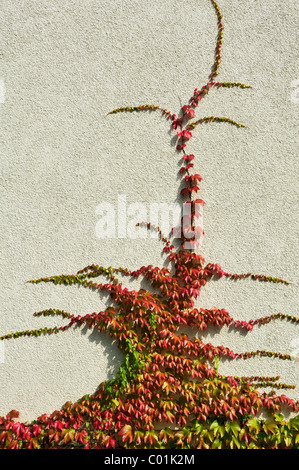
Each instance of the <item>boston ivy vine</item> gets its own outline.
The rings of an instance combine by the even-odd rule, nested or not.
[[[108,113],[154,111],[160,111],[171,123],[172,130],[176,132],[178,140],[176,150],[181,157],[182,165],[179,171],[184,185],[181,191],[182,199],[191,204],[190,227],[191,236],[185,230],[180,233],[180,245],[177,249],[158,227],[141,221],[150,230],[157,230],[169,260],[170,269],[144,265],[137,270],[90,265],[72,275],[59,275],[28,281],[34,283],[48,282],[67,285],[76,284],[95,291],[109,293],[114,304],[103,311],[82,316],[51,308],[34,314],[43,316],[56,315],[69,321],[63,326],[18,332],[1,336],[1,340],[26,336],[36,336],[61,332],[76,325],[83,325],[107,332],[116,340],[124,355],[124,361],[114,379],[100,384],[95,394],[84,396],[75,403],[67,402],[62,409],[49,415],[44,414],[29,424],[22,423],[17,420],[19,413],[13,410],[0,420],[0,448],[20,449],[25,448],[127,448],[142,449],[153,448],[256,449],[299,448],[299,415],[286,421],[281,409],[298,412],[299,402],[274,391],[295,387],[279,382],[279,377],[262,377],[224,376],[219,373],[219,360],[224,357],[236,360],[245,360],[257,355],[287,360],[293,359],[290,355],[262,350],[237,353],[226,347],[206,343],[196,336],[192,338],[180,332],[180,327],[187,326],[200,332],[213,325],[219,328],[230,326],[248,331],[271,321],[287,320],[298,324],[299,318],[281,313],[246,322],[233,319],[227,310],[195,308],[195,300],[209,280],[224,277],[235,280],[249,278],[264,282],[289,284],[282,279],[253,273],[237,274],[226,273],[218,264],[208,263],[197,253],[196,220],[198,208],[205,202],[197,197],[202,176],[193,173],[195,156],[186,152],[187,144],[200,124],[213,122],[229,124],[238,127],[246,126],[226,117],[208,116],[195,120],[195,110],[199,104],[213,89],[237,87],[243,89],[251,87],[242,83],[216,82],[222,57],[223,30],[222,14],[216,1],[210,0],[217,17],[218,32],[214,63],[207,84],[200,89],[196,88],[188,104],[182,106],[179,116],[154,105],[118,108]],[[158,293],[152,293],[143,289],[136,291],[125,288],[116,276],[146,279]],[[258,413],[266,409],[270,418],[261,419]],[[106,276],[107,282],[98,283],[99,276]],[[271,387],[270,393],[257,390],[264,387]]]

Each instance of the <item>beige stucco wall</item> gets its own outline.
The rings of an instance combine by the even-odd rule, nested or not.
[[[61,318],[34,318],[33,312],[51,307],[81,314],[102,310],[109,300],[82,288],[24,283],[29,279],[65,273],[73,273],[91,263],[109,266],[136,268],[149,264],[162,266],[165,260],[161,253],[162,245],[154,239],[98,239],[95,232],[97,220],[96,207],[104,201],[116,204],[118,195],[125,195],[128,203],[175,202],[178,194],[178,156],[175,151],[169,124],[159,113],[123,114],[105,117],[110,110],[125,105],[157,104],[177,113],[195,89],[206,83],[213,61],[216,32],[216,16],[209,0],[153,0],[149,2],[128,0],[1,0],[1,43],[1,246],[2,250],[0,336],[14,331],[65,324]],[[284,278],[294,283],[288,286],[246,281],[234,282],[227,280],[209,283],[202,291],[199,306],[227,308],[236,319],[249,319],[280,312],[298,315],[298,92],[298,2],[294,0],[218,0],[224,16],[224,44],[220,80],[241,81],[253,86],[252,90],[226,89],[214,90],[198,109],[197,116],[226,116],[246,124],[249,129],[238,129],[226,124],[208,124],[196,129],[188,149],[197,156],[195,168],[203,177],[201,197],[206,201],[204,215],[205,239],[200,251],[207,261],[220,263],[225,271],[263,273]],[[95,391],[100,382],[114,376],[121,362],[121,354],[107,336],[84,330],[74,329],[58,335],[5,341],[0,367],[0,415],[14,408],[21,411],[21,419],[29,420],[59,408],[67,401]],[[204,336],[215,344],[224,344],[238,351],[265,349],[298,354],[299,328],[287,322],[275,321],[244,336],[236,331],[211,332]],[[246,361],[221,363],[220,373],[242,375],[280,375],[283,382],[299,384],[299,363],[259,358]],[[299,399],[297,389],[286,394]]]

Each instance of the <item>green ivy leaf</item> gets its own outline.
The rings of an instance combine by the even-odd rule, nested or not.
[[[232,443],[233,441],[235,445],[239,450],[241,446],[239,441],[233,434],[232,439]]]
[[[222,447],[222,441],[218,438],[216,439],[215,439],[211,447],[213,449],[217,449]]]
[[[228,421],[230,422],[226,422],[225,427],[225,431],[228,433],[230,433],[231,430],[233,434],[236,438],[241,430],[241,429],[237,421],[231,421],[233,422]]]
[[[260,425],[257,419],[255,418],[250,418],[246,423],[251,433],[252,432],[258,433],[260,430]]]
[[[222,437],[224,436],[225,432],[224,426],[219,424],[217,420],[214,420],[210,427],[211,432],[212,430],[214,435],[215,436],[220,434],[221,438]]]
[[[263,423],[263,428],[266,434],[268,435],[270,433],[274,434],[277,433],[278,429],[278,428],[277,424],[271,421],[265,421],[267,422]]]

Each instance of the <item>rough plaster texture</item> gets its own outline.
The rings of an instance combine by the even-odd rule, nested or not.
[[[213,62],[216,32],[216,16],[209,0],[154,0],[147,2],[132,0],[1,0],[1,79],[5,85],[5,98],[1,104],[1,245],[2,253],[0,334],[65,323],[61,318],[35,318],[32,313],[51,307],[82,315],[103,309],[109,300],[81,288],[25,283],[28,279],[65,273],[73,273],[91,263],[134,268],[149,264],[162,266],[165,261],[159,241],[151,239],[98,239],[95,234],[97,205],[105,201],[116,204],[118,195],[126,195],[128,203],[175,202],[178,195],[178,160],[169,124],[159,113],[105,116],[112,109],[125,105],[157,104],[177,113],[196,88],[205,84]],[[225,124],[211,124],[196,128],[188,149],[197,156],[195,168],[203,177],[201,196],[206,202],[204,215],[205,237],[201,252],[207,261],[220,263],[226,271],[263,273],[288,279],[293,286],[273,285],[249,281],[234,282],[226,280],[209,283],[202,293],[199,306],[227,308],[235,319],[247,320],[278,312],[298,314],[298,154],[297,127],[299,103],[291,99],[291,83],[298,78],[298,2],[294,0],[219,0],[225,27],[221,81],[243,81],[254,86],[252,90],[214,90],[198,109],[197,117],[208,115],[226,116],[246,124],[249,129],[238,129]],[[107,335],[76,329],[52,336],[5,341],[5,361],[0,364],[0,415],[14,408],[21,411],[21,419],[30,420],[59,408],[67,401],[95,391],[100,382],[114,376],[123,357]],[[276,321],[245,335],[229,330],[211,331],[203,336],[215,344],[224,344],[238,351],[264,349],[292,353],[299,338],[299,329],[289,323]],[[298,363],[260,358],[246,361],[221,362],[220,372],[241,375],[280,375],[283,382],[299,384]],[[286,394],[299,399],[297,389]]]

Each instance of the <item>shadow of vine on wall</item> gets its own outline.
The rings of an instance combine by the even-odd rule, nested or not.
[[[270,321],[285,320],[298,324],[299,318],[288,314],[279,313],[246,322],[234,320],[226,309],[195,309],[194,302],[207,282],[224,277],[234,280],[251,278],[257,281],[288,284],[285,280],[260,274],[233,274],[225,272],[218,264],[206,263],[203,257],[196,253],[203,230],[197,223],[204,201],[197,196],[202,176],[193,173],[195,155],[187,153],[186,147],[197,127],[211,122],[228,124],[241,129],[246,126],[227,117],[206,116],[195,120],[195,109],[213,88],[234,88],[247,89],[251,87],[242,83],[216,81],[222,57],[223,31],[222,15],[216,0],[210,0],[216,14],[218,30],[214,62],[207,84],[195,90],[187,105],[182,106],[179,117],[155,105],[147,105],[114,109],[108,115],[124,112],[161,112],[171,123],[171,132],[176,131],[176,150],[181,160],[179,173],[182,183],[179,194],[190,212],[183,214],[181,226],[173,228],[172,234],[181,241],[177,250],[169,238],[165,237],[159,228],[145,222],[137,224],[156,231],[164,245],[163,252],[167,255],[171,269],[165,267],[143,266],[137,270],[90,265],[71,275],[58,275],[28,281],[35,284],[43,282],[67,285],[77,285],[99,292],[109,294],[114,303],[103,311],[82,316],[55,309],[36,312],[36,316],[59,315],[70,322],[64,326],[17,332],[3,336],[1,340],[26,336],[37,336],[62,332],[76,325],[109,333],[124,354],[124,361],[114,378],[101,384],[94,394],[84,396],[75,403],[67,402],[62,409],[49,415],[44,414],[28,425],[17,421],[18,412],[13,410],[5,417],[0,418],[0,448],[131,448],[137,449],[156,448],[254,449],[261,448],[299,448],[299,416],[286,420],[281,410],[298,412],[299,402],[276,393],[274,389],[287,389],[295,386],[279,383],[279,377],[260,377],[224,376],[219,373],[219,359],[242,360],[257,356],[289,360],[295,359],[287,354],[262,350],[237,353],[224,346],[214,346],[196,336],[192,338],[182,332],[184,327],[203,332],[212,327],[228,326],[247,332]],[[123,286],[117,276],[146,280],[157,292],[151,292],[144,287],[137,291]],[[261,410],[266,410],[269,418],[261,419],[257,416]],[[261,393],[258,388],[271,387],[270,393]],[[106,276],[107,282],[97,282],[98,276]]]

